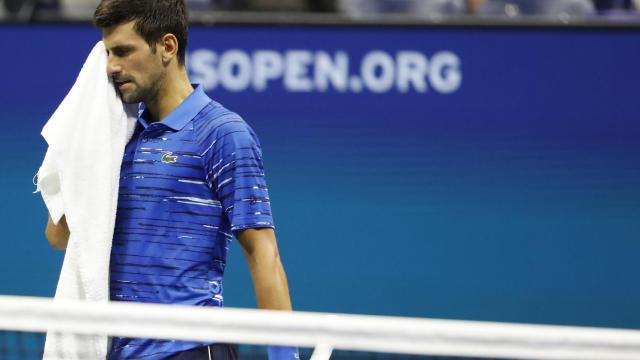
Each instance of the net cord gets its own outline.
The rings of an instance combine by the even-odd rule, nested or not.
[[[187,306],[114,302],[104,303],[54,300],[43,298],[0,296],[0,330],[35,332],[56,332],[83,335],[97,334],[113,336],[202,341],[263,345],[283,345],[316,348],[315,360],[326,360],[333,350],[344,350],[421,355],[464,356],[479,358],[561,360],[640,360],[640,331],[632,330],[449,320],[445,320],[299,312],[283,312],[251,309],[211,308]]]

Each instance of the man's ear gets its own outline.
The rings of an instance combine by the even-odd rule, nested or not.
[[[171,60],[177,56],[178,49],[179,45],[176,36],[170,33],[163,36],[158,45],[162,51],[162,59],[163,63],[168,64]]]

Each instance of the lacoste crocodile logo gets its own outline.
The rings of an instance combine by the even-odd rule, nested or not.
[[[168,164],[172,164],[177,162],[177,160],[178,156],[172,156],[172,152],[168,152],[163,155],[162,160],[161,158],[162,163]]]

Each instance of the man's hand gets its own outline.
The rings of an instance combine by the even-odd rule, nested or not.
[[[70,234],[70,232],[66,221],[66,217],[64,215],[60,220],[57,225],[52,221],[50,214],[48,218],[48,223],[46,227],[45,234],[48,241],[51,246],[57,249],[61,250],[65,250],[67,246]]]

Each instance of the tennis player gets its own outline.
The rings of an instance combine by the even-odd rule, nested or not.
[[[184,0],[103,0],[95,11],[94,22],[103,32],[103,39],[108,55],[108,75],[112,77],[124,103],[141,103],[142,111],[133,137],[127,145],[121,169],[118,206],[110,266],[110,297],[112,301],[176,304],[223,307],[223,278],[229,246],[233,234],[237,237],[248,262],[259,308],[291,311],[291,305],[286,276],[279,257],[259,142],[254,132],[242,118],[208,97],[201,86],[191,85],[184,65],[189,26]],[[190,360],[239,358],[234,345],[113,337],[108,359],[161,359]],[[53,247],[66,248],[69,231],[64,219],[56,226],[49,217],[46,234]],[[298,359],[297,349],[285,347],[269,347],[269,359]]]

